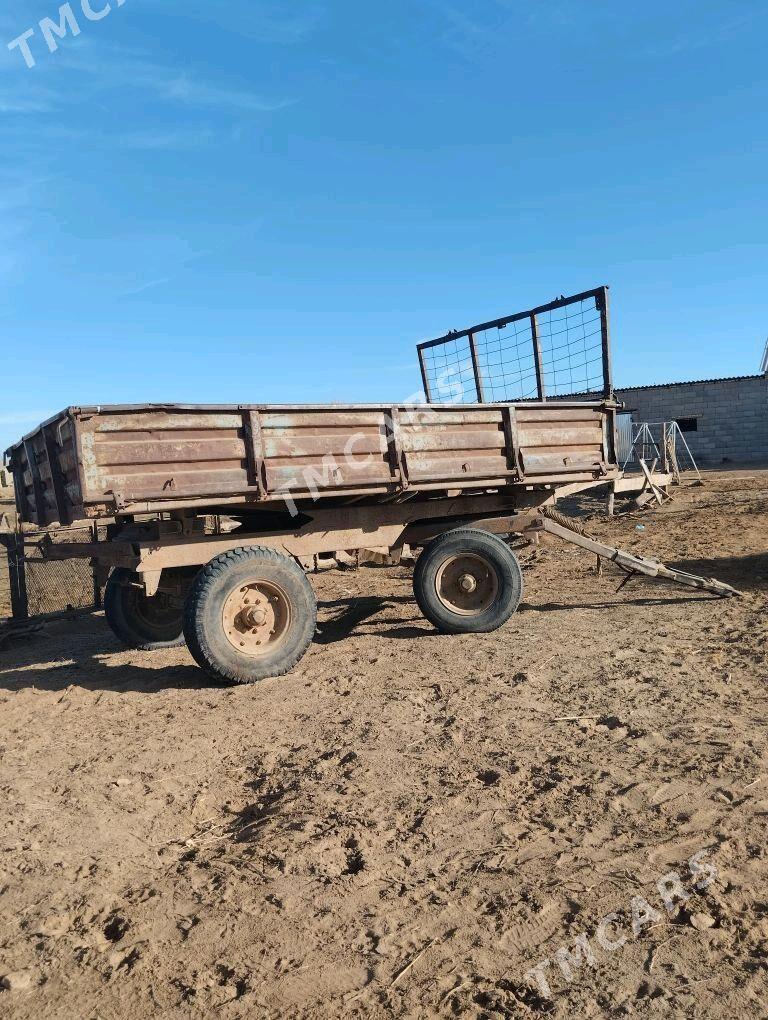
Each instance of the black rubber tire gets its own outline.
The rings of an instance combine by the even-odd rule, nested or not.
[[[416,600],[423,614],[440,632],[448,634],[489,632],[497,629],[507,622],[518,607],[522,596],[523,582],[521,569],[516,556],[500,538],[480,529],[462,528],[443,533],[427,545],[418,558],[414,572],[413,583]],[[442,602],[437,593],[437,577],[441,567],[447,561],[458,554],[472,554],[483,558],[495,571],[497,582],[497,589],[492,603],[483,611],[471,616],[466,616],[453,611]]]
[[[168,612],[165,603],[158,601],[162,596],[148,597],[132,583],[139,580],[137,573],[125,568],[115,568],[110,575],[105,588],[104,605],[106,619],[116,637],[128,647],[144,650],[154,650],[184,645],[183,624],[183,611],[180,606],[177,612]]]
[[[254,683],[266,678],[281,676],[290,671],[304,655],[312,640],[316,629],[317,605],[313,589],[303,570],[292,558],[265,547],[249,546],[226,552],[210,561],[198,574],[189,592],[184,613],[184,632],[189,649],[199,666],[220,682],[244,684]],[[226,600],[237,586],[262,580],[278,585],[290,603],[291,619],[286,635],[273,652],[258,656],[242,654],[227,638],[223,623],[223,611]]]

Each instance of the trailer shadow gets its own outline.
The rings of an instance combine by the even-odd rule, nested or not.
[[[517,613],[534,612],[567,612],[581,610],[602,610],[614,608],[623,605],[652,606],[667,606],[704,601],[720,601],[717,596],[702,593],[688,596],[660,598],[641,598],[608,600],[576,603],[571,602],[521,603]],[[392,639],[410,639],[443,636],[428,621],[422,620],[420,625],[388,626],[393,623],[398,624],[410,622],[397,620],[384,620],[380,629],[360,631],[360,635],[367,635]]]
[[[0,673],[0,690],[17,691],[28,688],[50,692],[64,691],[71,687],[75,687],[94,692],[109,691],[119,693],[139,693],[152,694],[174,690],[202,690],[222,687],[196,666],[160,667],[130,665],[106,668],[99,655],[70,664],[36,666],[37,655],[29,666],[20,666]],[[77,674],[75,670],[87,675],[87,679]]]
[[[710,559],[671,560],[667,565],[679,570],[722,581],[740,589],[761,591],[768,589],[768,553],[762,553],[742,556],[734,556],[714,557]]]
[[[398,602],[413,604],[413,599],[409,597],[370,596],[350,598],[318,603],[321,608],[332,607],[341,609],[337,614],[319,625],[314,644],[325,645],[335,643],[352,635],[407,640],[440,635],[415,607],[413,615],[406,617],[386,617],[375,619],[378,614]],[[517,612],[565,612],[581,610],[604,610],[623,605],[652,606],[669,606],[706,601],[720,601],[718,596],[696,590],[678,595],[666,589],[666,593],[655,596],[646,596],[628,591],[624,596],[617,594],[612,598],[581,602],[546,602],[542,603],[522,602]],[[367,621],[368,625],[363,629],[357,629]]]
[[[350,598],[318,602],[318,609],[325,610],[330,608],[339,610],[335,615],[319,623],[314,643],[322,645],[334,643],[347,637],[362,623],[385,609],[393,607],[399,603],[411,603],[414,599],[403,596],[350,596]],[[404,622],[387,620],[387,623]]]
[[[347,599],[324,600],[317,603],[317,608],[322,611],[333,609],[339,610],[336,614],[318,622],[314,645],[330,645],[345,639],[362,623],[386,609],[391,609],[400,604],[413,604],[413,597],[400,595],[384,596],[371,595],[359,596],[352,595]],[[390,618],[387,623],[404,623],[408,620],[394,620]]]
[[[48,621],[41,632],[26,639],[15,639],[0,651],[0,690],[15,691],[33,688],[40,691],[55,692],[75,687],[95,692],[108,691],[123,693],[138,692],[151,694],[171,690],[194,690],[221,687],[193,663],[168,662],[168,656],[177,654],[176,650],[167,652],[129,653],[145,657],[146,663],[112,661],[114,655],[127,652],[113,636],[105,621],[99,615],[79,615]],[[183,649],[178,649],[178,654],[187,655]]]
[[[617,597],[611,600],[574,603],[570,602],[522,603],[517,612],[548,612],[559,611],[612,609],[622,605],[629,606],[633,605],[642,606],[659,606],[685,604],[704,601],[721,601],[719,596],[703,592],[686,596],[652,598],[654,597],[623,598]]]

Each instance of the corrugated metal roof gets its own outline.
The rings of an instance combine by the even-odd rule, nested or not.
[[[706,384],[732,381],[747,380],[766,379],[766,376],[762,374],[747,375],[715,378],[711,379],[703,379],[665,383],[634,386],[615,386],[616,392],[625,392],[631,390],[640,390],[655,389],[702,384]]]

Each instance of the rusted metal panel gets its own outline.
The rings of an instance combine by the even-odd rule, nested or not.
[[[591,423],[555,423],[539,423],[535,426],[527,425],[520,428],[519,435],[519,441],[522,447],[553,446],[590,446],[601,447],[603,435],[599,422]]]
[[[501,420],[501,411],[499,406],[480,406],[464,409],[456,409],[450,406],[430,405],[424,405],[424,407],[403,409],[400,413],[400,419],[403,426],[469,425],[473,426],[497,423]]]
[[[342,457],[350,435],[345,432],[342,443],[334,442],[334,436],[310,434],[298,436],[289,436],[271,431],[264,440],[264,452],[267,459],[278,458],[321,457],[333,451]],[[354,434],[354,441],[351,445],[351,452],[356,456],[371,453],[385,454],[386,450],[386,439],[379,430],[373,433],[367,433],[361,430]]]
[[[475,451],[465,450],[460,457],[455,456],[442,456],[437,452],[419,457],[416,461],[412,460],[410,467],[410,478],[412,483],[417,480],[437,480],[452,484],[461,484],[472,479],[484,479],[498,476],[503,477],[508,474],[507,457],[499,455],[487,455],[487,451]]]
[[[502,407],[495,407],[480,411],[470,410],[460,412],[450,409],[430,408],[430,413],[408,425],[402,425],[403,446],[408,453],[409,475],[412,482],[438,480],[463,484],[472,479],[481,479],[504,475],[511,481],[513,476],[506,450]]]
[[[118,511],[136,501],[153,500],[234,492],[247,492],[255,487],[255,482],[248,478],[245,429],[242,413],[201,412],[194,414],[149,408],[144,411],[114,412],[107,407],[99,413],[76,417],[76,431],[79,437],[85,502],[97,502],[109,495]]]
[[[370,485],[391,483],[391,474],[389,465],[384,463],[364,464],[351,466],[330,457],[325,461],[311,462],[302,460],[286,464],[268,464],[267,473],[271,491],[276,494],[291,492],[295,494],[322,492],[342,492],[348,489],[358,489]]]
[[[262,412],[262,424],[264,429],[275,429],[286,430],[310,428],[353,429],[365,426],[379,426],[383,424],[386,408],[378,408],[348,409],[329,405],[321,410],[304,411],[299,409],[275,411],[266,407]]]
[[[98,428],[100,433],[115,432],[129,432],[133,429],[141,433],[156,430],[164,432],[175,430],[202,430],[205,434],[212,430],[231,429],[242,430],[242,414],[233,408],[228,412],[213,409],[209,411],[203,409],[195,413],[187,413],[171,408],[159,410],[148,404],[144,410],[140,407],[129,409],[107,407],[79,412],[78,417],[85,422],[95,417],[99,420]]]
[[[171,462],[180,464],[204,461],[238,461],[242,459],[244,449],[242,440],[232,439],[205,439],[178,441],[163,439],[157,439],[153,437],[141,441],[136,439],[126,442],[98,442],[93,446],[97,466],[114,468],[140,466],[149,471],[153,470],[153,465],[160,466]]]
[[[607,473],[608,467],[605,457],[603,415],[599,408],[581,407],[562,407],[553,402],[545,408],[519,408],[518,413],[518,440],[522,465],[526,476],[552,475],[567,470],[595,471],[601,474]]]
[[[504,448],[504,437],[501,427],[473,431],[469,425],[465,431],[455,429],[451,431],[440,429],[403,434],[403,447],[406,452],[454,451],[489,449],[499,450]]]
[[[518,421],[521,427],[526,423],[565,421],[587,421],[595,419],[599,421],[602,413],[600,404],[575,406],[557,401],[552,401],[545,406],[530,404],[520,404],[516,405]]]
[[[260,412],[265,455],[265,469],[269,492],[279,494],[289,492],[295,495],[356,491],[369,486],[387,487],[396,481],[388,456],[389,440],[389,414],[384,408],[364,409],[328,407],[324,409],[277,411],[267,408]]]
[[[259,414],[255,409],[248,409],[244,414],[244,440],[247,466],[251,483],[257,486],[259,492],[262,496],[266,494],[268,489],[265,460],[266,455],[264,435]]]
[[[19,444],[15,449],[10,464],[14,481],[14,489],[17,508],[21,521],[35,521],[33,510],[31,506],[25,477],[26,459],[23,444]]]
[[[412,487],[427,493],[443,489],[496,488],[529,481],[538,484],[604,476],[614,465],[607,463],[603,423],[612,413],[611,405],[554,401],[546,404],[383,406],[301,407],[244,405],[206,408],[159,406],[71,409],[36,430],[10,451],[22,519],[42,525],[126,513],[145,513],[203,505],[237,506],[294,498],[366,497],[375,501]]]
[[[65,475],[62,465],[61,450],[57,440],[58,429],[53,425],[46,425],[41,430],[43,440],[45,445],[47,466],[50,476],[55,506],[53,515],[53,519],[63,525],[68,525],[72,521],[71,508],[67,492]]]
[[[49,521],[49,514],[47,502],[47,497],[38,461],[40,436],[39,433],[26,439],[23,442],[28,471],[25,474],[25,485],[28,480],[32,490],[32,503],[36,520],[45,526]]]
[[[526,476],[537,475],[555,475],[559,472],[568,471],[590,471],[599,470],[602,464],[602,457],[589,450],[583,450],[567,447],[552,447],[523,452],[523,460]]]
[[[409,469],[403,439],[403,435],[399,408],[392,407],[385,422],[386,439],[389,458],[389,465],[395,479],[403,490],[409,487]]]

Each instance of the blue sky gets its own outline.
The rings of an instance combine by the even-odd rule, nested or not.
[[[45,416],[69,404],[157,401],[212,402],[375,401],[405,399],[420,386],[414,346],[417,341],[603,283],[611,284],[615,380],[625,385],[756,372],[768,327],[768,4],[754,0],[607,3],[602,0],[454,0],[391,0],[386,4],[184,0],[128,0],[97,22],[84,18],[80,0],[71,0],[81,33],[48,52],[38,21],[58,16],[58,0],[6,2],[0,14],[0,335],[2,339],[0,450]],[[32,27],[33,69],[5,45]]]

